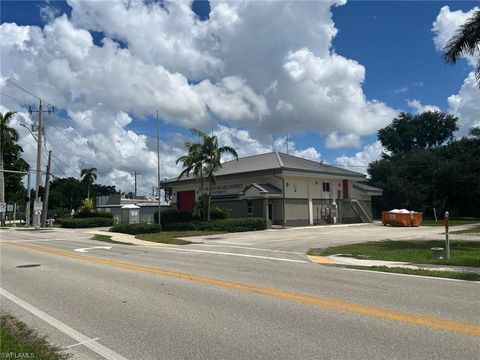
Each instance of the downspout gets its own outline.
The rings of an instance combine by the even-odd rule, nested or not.
[[[286,220],[285,201],[285,179],[277,175],[275,175],[275,171],[273,169],[272,173],[273,177],[275,177],[281,180],[282,182],[282,206],[283,224],[283,228],[286,228]]]

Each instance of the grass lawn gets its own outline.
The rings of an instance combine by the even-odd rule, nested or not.
[[[111,239],[113,237],[109,235],[102,235],[96,234],[90,239],[104,242],[117,244],[128,245],[133,245],[133,244],[122,242],[115,241]]]
[[[463,225],[468,224],[473,224],[477,223],[480,224],[480,219],[478,218],[459,218],[457,219],[450,219],[449,222],[449,226]],[[444,219],[442,218],[438,218],[438,222],[435,222],[435,220],[430,218],[426,219],[424,218],[421,223],[420,226],[444,226]]]
[[[40,360],[57,360],[70,358],[70,355],[64,352],[59,348],[49,344],[44,336],[39,336],[36,331],[32,330],[24,323],[10,315],[2,314],[0,317],[0,334],[1,338],[0,345],[0,350],[1,358],[24,359],[30,358]]]
[[[463,266],[480,267],[480,241],[471,241],[453,240],[450,242],[451,256],[451,260],[433,260],[431,247],[445,247],[445,242],[440,240],[403,240],[401,241],[393,241],[371,242],[331,247],[324,249],[310,249],[308,254],[326,256],[337,254],[349,254],[359,258],[373,260],[398,261],[410,262],[422,264],[456,265]]]
[[[480,225],[476,226],[475,226],[468,229],[453,231],[449,233],[456,234],[479,234],[480,236]]]
[[[381,272],[398,273],[425,276],[437,277],[457,279],[463,280],[474,281],[480,281],[480,274],[469,272],[447,271],[436,271],[420,269],[397,268],[391,268],[383,266],[365,267],[346,266],[346,267],[364,270],[380,271]]]
[[[208,231],[162,231],[162,232],[147,234],[139,234],[135,236],[138,239],[149,241],[169,244],[182,245],[190,244],[193,242],[184,240],[178,239],[180,237],[201,236],[208,235],[212,235],[221,233],[222,232]]]

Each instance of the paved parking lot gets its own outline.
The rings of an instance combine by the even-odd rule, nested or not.
[[[337,245],[370,241],[413,239],[444,239],[443,227],[413,227],[407,228],[383,226],[377,222],[373,224],[337,225],[323,226],[315,226],[299,228],[279,229],[242,233],[235,233],[188,238],[189,240],[214,245],[223,245],[227,247],[239,246],[262,248],[273,250],[304,252],[313,247],[322,248]],[[466,228],[472,225],[465,225],[463,226],[456,226],[454,230]]]

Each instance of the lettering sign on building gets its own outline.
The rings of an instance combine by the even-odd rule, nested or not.
[[[244,188],[243,184],[230,184],[228,185],[216,185],[212,186],[212,195],[220,195],[233,194],[237,194],[244,190],[242,189]],[[208,193],[209,189],[208,187],[204,187],[203,189],[203,193]]]

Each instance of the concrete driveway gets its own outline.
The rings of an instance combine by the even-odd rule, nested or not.
[[[336,225],[281,229],[274,229],[262,231],[193,237],[189,238],[190,241],[201,242],[205,244],[244,247],[249,246],[273,250],[305,252],[310,248],[322,248],[337,245],[370,241],[413,239],[444,239],[444,227],[411,227],[410,228],[383,226],[379,223],[369,224]],[[455,227],[451,230],[460,230],[473,225],[464,225]],[[451,235],[451,239],[460,238],[465,238],[465,236],[457,235]]]

